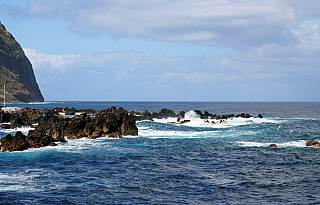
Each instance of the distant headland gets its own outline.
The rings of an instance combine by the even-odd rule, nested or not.
[[[23,103],[34,102],[43,102],[44,98],[42,95],[38,85],[36,81],[32,66],[30,62],[26,56],[20,45],[15,39],[12,34],[8,32],[2,23],[0,21],[0,102],[4,102],[4,85],[6,86],[5,91],[5,98],[8,103],[18,103],[25,102]]]

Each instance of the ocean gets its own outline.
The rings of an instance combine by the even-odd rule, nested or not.
[[[136,123],[140,136],[126,136],[121,139],[110,139],[106,138],[70,140],[66,143],[59,143],[59,146],[25,150],[21,152],[0,153],[0,204],[316,204],[320,203],[320,148],[305,147],[306,141],[312,139],[320,141],[320,103],[280,102],[46,102],[35,104],[17,104],[9,106],[32,107],[41,109],[59,107],[101,110],[112,106],[121,107],[128,110],[158,112],[163,108],[170,109],[177,113],[184,110],[191,123],[182,125],[168,124],[177,119],[162,119],[151,121],[141,121]],[[262,114],[265,118],[229,119],[223,123],[212,124],[198,118],[193,110],[207,111],[214,114],[221,115],[248,113],[254,116]],[[13,134],[18,130],[8,130],[0,129],[0,138],[9,133]],[[272,143],[278,144],[276,149],[267,146]],[[20,128],[25,133],[29,132],[27,128]]]

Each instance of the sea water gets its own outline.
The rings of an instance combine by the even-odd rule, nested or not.
[[[122,139],[110,139],[106,138],[70,140],[66,143],[61,143],[56,147],[48,147],[37,149],[30,149],[22,152],[0,153],[0,204],[259,204],[313,204],[320,203],[320,148],[305,147],[306,141],[310,139],[320,141],[320,103],[290,103],[230,102],[48,102],[37,104],[21,104],[12,106],[45,108],[64,107],[74,107],[78,109],[90,109],[101,110],[112,106],[121,107],[128,110],[158,112],[163,108],[171,109],[176,112],[185,111],[190,123],[180,125],[167,123],[178,119],[159,119],[152,121],[141,121],[136,123],[139,131],[139,136],[127,136]],[[199,119],[193,110],[199,110],[221,115],[247,113],[256,116],[261,113],[265,118],[251,118],[247,119],[237,118],[229,119],[225,122],[215,124]],[[18,130],[6,130],[0,129],[0,138],[9,133],[13,134]],[[267,146],[272,143],[278,144],[276,149]],[[28,128],[18,128],[24,132],[28,133]]]

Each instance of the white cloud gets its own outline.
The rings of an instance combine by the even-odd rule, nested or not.
[[[243,50],[235,51],[219,58],[213,58],[207,57],[195,58],[188,56],[172,56],[148,53],[121,51],[103,51],[86,55],[50,55],[39,53],[33,49],[24,49],[26,54],[34,66],[35,70],[47,70],[50,72],[64,72],[69,69],[75,70],[79,68],[87,70],[87,74],[98,75],[103,73],[112,71],[117,78],[124,79],[128,79],[133,77],[142,78],[145,76],[152,76],[160,83],[175,81],[203,86],[227,83],[240,84],[246,81],[267,83],[271,81],[283,80],[287,80],[291,77],[296,78],[301,78],[307,80],[307,76],[320,76],[320,71],[317,66],[320,64],[320,59],[312,57],[308,57],[304,54],[309,49],[303,49],[298,46],[294,47],[287,47],[274,44],[270,44]]]
[[[106,34],[115,37],[141,37],[155,40],[181,42],[198,42],[205,45],[234,47],[257,46],[264,44],[277,44],[284,45],[295,44],[297,40],[306,40],[303,36],[310,28],[310,23],[304,23],[311,19],[319,18],[320,2],[316,0],[303,1],[299,0],[227,0],[223,1],[219,0],[208,1],[204,0],[177,0],[173,1],[167,0],[156,0],[150,1],[142,0],[97,0],[88,2],[84,0],[58,0],[52,1],[30,0],[28,6],[24,8],[0,3],[0,10],[5,11],[15,16],[42,18],[60,18],[68,22],[70,30],[81,35],[93,35]]]
[[[311,20],[305,21],[300,24],[298,29],[294,30],[292,30],[293,33],[300,41],[299,47],[304,48],[310,48],[315,50],[320,49],[320,20],[318,19],[313,19]]]
[[[55,55],[40,53],[33,49],[29,49],[27,48],[23,50],[33,65],[34,69],[39,70],[51,70],[64,71],[68,69],[79,67],[106,67],[111,64],[117,63],[124,63],[124,58],[129,65],[131,61],[137,61],[139,58],[139,54],[135,52],[105,51],[98,52],[85,55],[77,55],[73,54],[63,55]],[[93,73],[92,70],[89,72]]]
[[[132,77],[133,77],[132,71],[133,73],[135,69],[133,68],[135,67],[129,67],[125,66],[127,67],[119,68],[114,71],[116,76],[120,79],[124,79],[127,80]]]
[[[79,59],[84,58],[82,57],[84,56],[71,54],[67,55],[51,55],[40,53],[39,53],[34,49],[29,49],[27,48],[23,50],[32,63],[35,70],[36,69],[43,69],[58,70],[63,71],[69,67],[75,66],[74,65]]]
[[[231,51],[219,57],[213,56],[208,56],[201,58],[186,56],[173,56],[127,51],[103,51],[86,55],[50,55],[39,53],[31,49],[24,49],[33,64],[36,70],[47,70],[63,72],[69,69],[84,68],[91,76],[105,74],[101,69],[108,71],[118,78],[129,79],[150,79],[150,83],[167,84],[175,82],[203,87],[228,84],[239,86],[251,83],[267,86],[274,83],[284,87],[289,87],[296,83],[296,88],[308,90],[304,85],[316,83],[319,88],[319,83],[312,79],[320,77],[319,63],[320,45],[320,1],[314,0],[307,1],[295,0],[228,0],[224,1],[162,0],[149,1],[145,0],[112,0],[108,1],[98,0],[88,2],[83,0],[74,1],[70,0],[62,0],[48,1],[32,0],[22,13],[30,17],[51,18],[60,18],[70,23],[70,30],[81,35],[94,35],[105,34],[115,37],[135,37],[161,41],[188,42],[210,46],[224,46],[229,47]],[[18,9],[8,9],[17,16]]]
[[[317,68],[320,63],[320,59],[312,57],[306,57],[304,52],[308,49],[302,49],[297,47],[290,48],[273,44],[250,48],[244,51],[235,51],[219,58],[201,57],[197,58],[186,56],[172,56],[148,53],[119,51],[103,51],[86,55],[50,55],[39,53],[33,49],[24,49],[27,55],[35,68],[35,72],[41,85],[51,84],[49,85],[70,81],[74,83],[71,87],[76,90],[81,88],[85,85],[101,91],[107,87],[115,89],[140,89],[146,92],[152,92],[147,88],[152,88],[153,92],[160,92],[160,87],[165,88],[170,86],[170,93],[173,93],[182,88],[195,90],[195,94],[202,89],[208,92],[212,89],[224,89],[225,95],[232,96],[235,91],[237,95],[245,93],[243,89],[250,89],[255,95],[260,96],[262,95],[259,90],[270,88],[269,93],[273,91],[275,92],[286,93],[286,89],[292,89],[293,94],[295,89],[306,90],[303,92],[309,92],[310,88],[305,85],[312,83],[314,87],[319,85],[320,70]],[[286,94],[288,99],[293,99],[288,94]]]
[[[70,30],[81,35],[93,35],[105,33],[115,37],[127,36],[148,38],[156,40],[169,41],[199,41],[208,45],[229,46],[254,45],[266,43],[287,43],[292,42],[293,35],[290,30],[307,18],[314,18],[319,16],[320,3],[316,0],[312,0],[302,3],[298,0],[244,0],[240,1],[232,0],[227,0],[223,1],[217,0],[212,1],[202,0],[197,1],[191,0],[177,0],[173,1],[165,0],[144,1],[138,0],[112,0],[108,1],[100,0],[91,1],[79,0],[75,1],[69,0],[41,1],[43,0],[30,0],[28,7],[23,11],[21,15],[28,15],[32,17],[51,18],[60,18],[70,22]]]

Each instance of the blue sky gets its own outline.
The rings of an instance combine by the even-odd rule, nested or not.
[[[188,0],[96,0],[92,1],[78,0],[2,0],[0,4],[0,20],[13,35],[21,45],[32,64],[38,83],[46,101],[88,100],[121,101],[320,101],[320,57],[320,2],[311,0],[307,1],[293,0],[224,0],[200,0],[196,1]]]

